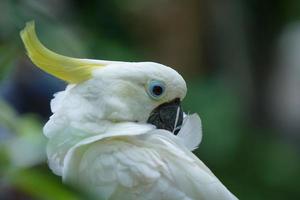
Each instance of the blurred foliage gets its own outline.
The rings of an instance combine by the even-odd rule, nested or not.
[[[300,162],[299,149],[283,139],[277,131],[269,127],[258,127],[249,122],[247,111],[244,107],[243,97],[224,78],[224,74],[219,75],[208,73],[199,75],[197,70],[195,74],[202,79],[188,79],[188,94],[184,102],[184,110],[191,113],[196,112],[200,115],[203,125],[203,141],[196,153],[233,193],[241,199],[249,200],[272,199],[300,199]],[[19,32],[26,22],[33,19],[37,20],[37,31],[43,43],[50,48],[70,56],[132,61],[148,59],[150,57],[139,43],[143,38],[135,39],[140,35],[132,33],[132,27],[136,20],[138,24],[150,22],[152,26],[158,25],[158,30],[164,30],[166,24],[153,24],[154,17],[150,19],[141,19],[148,14],[143,13],[134,18],[128,14],[129,10],[138,10],[141,6],[154,8],[156,4],[152,2],[131,0],[121,1],[69,1],[65,0],[47,1],[32,0],[28,1],[19,1],[1,0],[0,5],[0,78],[3,82],[1,90],[7,87],[6,81],[16,82],[15,74],[23,75],[22,67],[24,63],[18,64],[24,57],[24,51],[19,38]],[[21,114],[1,99],[0,104],[0,199],[18,196],[22,199],[83,199],[82,194],[62,184],[60,177],[56,177],[47,167],[45,152],[46,140],[42,134],[42,128],[44,121],[36,114]],[[297,12],[299,5],[295,0],[293,4],[283,4],[285,20],[292,18]],[[50,88],[54,85],[57,80],[49,81],[44,78]],[[137,27],[138,31],[143,32],[143,27]],[[163,16],[156,17],[161,20],[165,20]],[[167,0],[160,4],[168,5]],[[149,37],[153,33],[144,33]],[[159,49],[164,44],[157,44]],[[22,80],[21,85],[27,84]],[[292,14],[287,14],[292,10]]]
[[[51,173],[46,165],[46,140],[41,133],[42,127],[40,119],[36,116],[30,114],[25,116],[18,116],[7,104],[0,100],[0,134],[1,138],[0,143],[0,192],[0,199],[15,198],[4,192],[9,190],[13,186],[16,190],[25,194],[35,199],[65,199],[69,200],[78,199],[79,197],[69,189],[62,185],[60,179],[56,177]]]

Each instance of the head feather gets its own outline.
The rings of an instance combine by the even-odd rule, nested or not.
[[[34,64],[41,69],[50,74],[69,83],[78,83],[82,82],[91,78],[92,72],[94,69],[103,67],[109,64],[116,63],[112,61],[107,61],[86,59],[82,59],[69,57],[57,54],[46,48],[39,40],[36,34],[34,21],[32,21],[27,23],[25,28],[20,32],[20,35],[27,51],[28,55]]]

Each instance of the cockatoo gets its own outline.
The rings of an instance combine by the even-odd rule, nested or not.
[[[202,136],[200,119],[197,114],[185,115],[181,108],[180,103],[185,97],[187,90],[186,83],[180,74],[171,68],[164,65],[152,62],[124,62],[82,59],[68,57],[57,54],[44,47],[36,36],[34,22],[29,22],[21,33],[21,37],[25,45],[29,57],[35,65],[50,74],[69,83],[65,90],[57,93],[51,103],[51,109],[53,114],[43,128],[44,135],[48,138],[47,153],[49,166],[54,173],[62,177],[64,182],[80,188],[92,195],[97,199],[122,200],[228,200],[237,199],[192,152],[200,143]]]

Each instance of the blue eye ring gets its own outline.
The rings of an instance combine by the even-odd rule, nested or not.
[[[153,80],[148,83],[147,92],[150,97],[157,100],[158,99],[162,97],[164,95],[165,91],[165,86],[164,82],[157,80]]]

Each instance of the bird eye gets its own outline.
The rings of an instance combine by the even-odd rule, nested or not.
[[[165,91],[165,84],[163,82],[156,80],[151,81],[148,85],[148,87],[147,91],[148,95],[153,98],[156,99],[160,98],[164,93]]]

